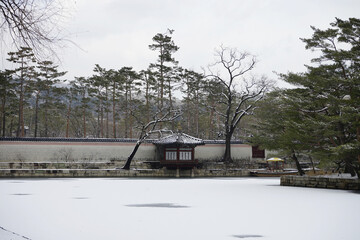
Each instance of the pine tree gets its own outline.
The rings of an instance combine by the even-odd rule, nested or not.
[[[18,112],[18,124],[16,137],[25,137],[24,114],[24,106],[27,102],[27,98],[30,93],[30,87],[34,78],[34,64],[36,61],[33,53],[31,48],[22,47],[16,52],[8,52],[9,57],[7,60],[14,63],[20,65],[13,70],[14,75],[14,79],[17,84],[16,92],[18,96],[19,100],[18,107],[19,111]]]
[[[303,144],[313,154],[319,154],[323,156],[322,159],[333,159],[340,167],[344,165],[345,171],[354,175],[359,171],[360,151],[360,146],[359,142],[360,136],[360,106],[360,33],[360,19],[351,18],[347,20],[336,19],[335,23],[331,23],[331,28],[322,30],[312,27],[314,32],[311,38],[301,40],[306,44],[306,49],[315,50],[319,50],[321,54],[312,60],[313,66],[307,66],[307,71],[303,73],[291,73],[280,75],[284,80],[296,86],[296,88],[286,90],[284,93],[294,108],[304,120],[302,124],[296,125],[296,121],[293,121],[294,128],[300,133],[302,132],[302,137],[312,136],[312,138],[306,140],[313,144]]]
[[[54,121],[54,117],[56,106],[55,100],[56,101],[57,85],[60,81],[60,77],[65,76],[66,72],[58,72],[58,66],[54,65],[54,63],[50,61],[43,61],[39,62],[37,68],[40,70],[37,74],[37,80],[35,84],[36,93],[36,103],[35,126],[35,131],[34,136],[37,137],[38,118],[38,114],[39,102],[41,98],[43,101],[42,108],[44,111],[44,118],[43,122],[44,126],[44,132],[43,137],[49,137],[50,128],[50,124],[53,119]],[[54,109],[50,115],[49,109]],[[52,118],[48,117],[52,114]]]
[[[124,86],[123,84],[124,94],[123,110],[124,114],[124,134],[125,138],[132,138],[133,136],[133,111],[135,111],[135,109],[133,95],[139,93],[140,89],[139,88],[141,84],[138,80],[140,78],[137,72],[132,69],[132,67],[124,67],[120,69],[120,72],[124,80]]]
[[[94,71],[98,75],[94,75],[89,79],[91,88],[89,88],[89,92],[93,99],[94,103],[97,107],[97,119],[96,136],[103,138],[104,136],[104,113],[106,114],[105,133],[107,138],[109,135],[109,111],[108,106],[109,106],[108,102],[109,94],[109,79],[107,75],[107,69],[103,68],[96,64],[94,70]]]
[[[144,90],[145,104],[146,122],[149,122],[151,117],[151,113],[152,113],[150,105],[154,98],[156,90],[156,84],[154,71],[153,73],[149,67],[149,69],[141,71],[140,74],[140,81]]]
[[[63,95],[65,96],[66,106],[67,104],[66,111],[66,124],[65,137],[68,138],[70,137],[70,125],[73,114],[74,104],[74,102],[76,102],[79,92],[77,90],[76,81],[74,80],[70,81],[69,81],[67,85],[63,88],[62,89]]]
[[[110,91],[112,106],[112,114],[113,134],[113,138],[117,138],[117,127],[116,129],[117,123],[116,125],[118,117],[117,119],[118,114],[117,103],[119,101],[120,93],[123,89],[123,85],[124,79],[119,71],[117,71],[110,69],[107,73],[109,80]]]
[[[87,117],[89,112],[88,109],[90,105],[89,88],[89,81],[87,78],[83,77],[75,77],[76,84],[75,85],[77,93],[80,95],[80,106],[81,112],[82,124],[78,124],[83,126],[82,127],[82,133],[78,135],[84,138],[88,137],[87,136]]]
[[[14,90],[15,86],[10,71],[0,71],[0,85],[1,107],[0,134],[3,138],[7,135],[6,132],[6,128],[7,124],[6,119],[7,121],[8,116],[12,114],[12,110],[11,106],[16,100],[16,95]],[[11,130],[8,135],[11,136]]]
[[[165,105],[164,105],[166,100],[165,95],[167,91],[168,95],[168,98],[170,102],[169,104],[172,105],[172,79],[173,65],[177,66],[177,61],[173,58],[173,54],[180,48],[176,46],[171,36],[174,31],[169,29],[166,33],[162,34],[160,33],[156,34],[153,38],[154,43],[148,46],[151,50],[159,52],[158,58],[156,63],[150,65],[150,68],[156,73],[156,77],[158,89],[158,93],[157,102],[158,109],[163,109]]]
[[[181,75],[182,82],[183,82],[181,90],[185,95],[183,99],[184,105],[184,115],[186,123],[185,128],[188,133],[200,138],[200,120],[202,100],[204,95],[203,91],[204,87],[204,77],[203,75],[191,70],[184,69]]]

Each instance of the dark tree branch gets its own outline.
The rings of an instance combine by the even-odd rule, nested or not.
[[[161,136],[163,132],[169,132],[169,130],[163,129],[156,129],[156,128],[159,123],[168,122],[172,122],[178,118],[183,114],[180,110],[175,110],[167,111],[164,115],[164,108],[155,113],[152,120],[146,124],[142,123],[141,124],[141,128],[140,126],[138,127],[142,129],[141,130],[138,140],[133,150],[122,169],[129,170],[130,168],[131,163],[137,151],[140,146],[151,134],[155,133],[159,133]],[[136,119],[138,119],[137,116]]]
[[[19,49],[22,45],[33,49],[34,52],[38,58],[46,54],[56,56],[54,48],[62,42],[67,41],[62,37],[60,35],[61,30],[60,23],[65,17],[65,7],[60,1],[52,0],[53,1],[45,0],[0,0],[0,29],[3,33],[7,33],[15,47]],[[5,41],[4,37],[2,40]]]

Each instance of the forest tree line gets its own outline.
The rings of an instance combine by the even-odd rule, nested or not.
[[[149,122],[154,113],[160,109],[169,109],[181,108],[183,116],[176,121],[163,127],[173,131],[182,131],[194,136],[206,139],[215,139],[222,138],[223,125],[221,117],[215,109],[215,105],[219,104],[219,98],[214,92],[220,92],[219,84],[205,78],[204,74],[180,67],[173,55],[179,48],[171,38],[172,30],[157,34],[153,37],[153,44],[149,45],[150,50],[158,52],[158,56],[155,62],[150,64],[147,70],[136,71],[131,67],[125,66],[119,69],[106,69],[95,63],[92,76],[86,77],[77,77],[71,80],[66,80],[66,72],[60,72],[57,65],[50,61],[37,61],[31,48],[21,47],[18,51],[8,53],[8,61],[13,63],[14,69],[5,70],[0,72],[1,96],[1,111],[0,136],[5,137],[51,137],[100,138],[137,138],[139,131],[137,127],[139,122]],[[175,93],[182,91],[182,99],[176,98]]]

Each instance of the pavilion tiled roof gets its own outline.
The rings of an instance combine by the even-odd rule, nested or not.
[[[192,145],[194,146],[199,145],[203,145],[205,144],[203,140],[183,133],[174,133],[174,134],[164,137],[161,138],[157,140],[155,140],[152,142],[156,145]]]

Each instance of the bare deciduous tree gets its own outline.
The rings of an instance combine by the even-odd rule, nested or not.
[[[255,108],[255,103],[262,98],[269,86],[269,82],[265,77],[257,78],[247,74],[253,69],[256,64],[256,58],[247,52],[241,52],[233,48],[227,48],[222,46],[216,52],[217,61],[208,67],[206,77],[214,83],[218,85],[217,90],[213,94],[218,96],[219,104],[212,106],[213,110],[214,111],[223,118],[225,140],[226,146],[223,161],[228,162],[232,161],[231,156],[231,146],[230,142],[234,132],[242,119],[247,115],[252,115]]]
[[[140,146],[151,134],[158,133],[161,135],[163,132],[167,132],[170,130],[161,129],[157,129],[157,125],[160,123],[167,122],[172,122],[178,118],[183,114],[180,110],[174,110],[168,111],[164,114],[164,108],[155,113],[151,121],[147,123],[142,122],[141,120],[134,115],[133,116],[135,117],[139,124],[138,128],[140,129],[140,134],[135,146],[133,150],[122,169],[129,170],[130,168],[131,163],[137,151]]]
[[[46,54],[54,54],[54,46],[64,41],[61,32],[60,24],[65,16],[65,9],[64,4],[56,0],[0,0],[0,31],[4,42],[5,40],[5,36],[9,37],[17,48],[24,47],[32,48],[36,56],[42,56]]]

